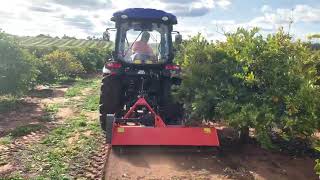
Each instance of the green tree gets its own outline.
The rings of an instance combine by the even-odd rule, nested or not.
[[[314,39],[320,39],[320,34],[319,33],[317,34],[312,34],[307,37],[309,40]]]
[[[7,94],[18,95],[31,88],[34,84],[37,73],[36,69],[33,63],[34,57],[27,52],[22,50],[14,41],[14,40],[7,36],[4,32],[0,32],[0,85],[1,83],[0,90],[0,95]]]
[[[56,50],[51,53],[44,56],[43,59],[42,59],[46,66],[49,66],[51,70],[56,77],[57,78],[65,76],[73,76],[84,72],[84,69],[80,62],[69,52],[60,50]],[[47,73],[44,71],[42,71],[42,73]]]
[[[110,49],[98,48],[87,48],[89,47],[85,48],[70,49],[70,52],[80,61],[86,72],[90,73],[95,72],[102,69],[104,64],[106,60],[107,59],[111,57],[111,53]]]
[[[290,36],[281,30],[277,33],[273,35],[269,35],[266,39],[259,35],[257,27],[249,31],[240,28],[234,33],[227,34],[227,38],[226,42],[210,43],[199,35],[184,43],[182,50],[179,54],[177,61],[184,67],[184,79],[177,93],[177,97],[185,104],[186,109],[190,112],[191,116],[201,119],[217,119],[226,121],[229,125],[248,133],[248,128],[251,127],[255,129],[257,138],[263,146],[268,147],[272,146],[269,136],[271,129],[277,129],[281,131],[283,137],[292,138],[299,136],[309,137],[319,126],[319,101],[319,87],[315,85],[316,75],[315,63],[311,60],[310,51],[301,41],[293,42]]]

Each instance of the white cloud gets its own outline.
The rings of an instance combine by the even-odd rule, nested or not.
[[[301,29],[295,28],[295,24],[300,23],[320,23],[320,9],[306,5],[297,5],[292,9],[286,9],[282,8],[274,9],[267,5],[263,5],[261,8],[262,15],[255,17],[248,21],[242,22],[236,22],[233,20],[215,20],[211,21],[210,26],[212,30],[210,38],[213,39],[217,39],[213,36],[217,36],[220,33],[227,32],[231,32],[235,31],[239,27],[248,28],[259,27],[262,34],[268,34],[274,32],[281,27],[283,27],[285,31],[289,31],[290,26],[290,32],[297,35],[295,36],[299,38],[305,39],[306,33],[301,32]]]
[[[0,11],[0,28],[9,33],[20,35],[26,35],[49,34],[53,36],[62,36],[65,34],[79,38],[85,38],[89,35],[98,35],[102,33],[108,24],[110,27],[110,18],[115,11],[132,7],[139,7],[161,9],[174,13],[179,17],[179,25],[180,29],[188,29],[190,26],[183,26],[188,23],[183,23],[183,21],[189,21],[192,17],[203,16],[210,12],[214,8],[226,8],[231,4],[231,0],[156,0],[152,1],[148,0],[120,0],[76,0],[78,1],[70,0],[11,0],[1,2]]]
[[[193,35],[200,32],[211,39],[224,39],[220,32],[227,31],[225,32],[233,31],[238,27],[250,28],[255,27],[260,27],[263,32],[273,32],[281,26],[287,28],[291,21],[293,21],[293,26],[298,23],[320,23],[320,9],[307,5],[295,5],[293,9],[273,8],[268,5],[263,5],[260,9],[261,15],[254,17],[250,20],[242,22],[232,20],[212,20],[210,14],[215,8],[225,9],[230,7],[232,0],[156,0],[152,1],[148,0],[86,0],[80,0],[76,1],[70,0],[62,1],[64,0],[11,0],[2,2],[0,8],[0,27],[9,33],[21,35],[26,35],[49,34],[53,36],[62,36],[65,34],[79,38],[85,38],[89,35],[100,35],[108,25],[109,27],[113,25],[110,21],[113,12],[123,9],[133,7],[139,7],[161,9],[171,12],[178,16],[179,23],[174,29],[179,30],[185,35],[183,36]],[[296,30],[297,33],[301,33],[301,28],[299,32]]]
[[[101,10],[90,11],[85,9],[75,9],[69,6],[62,5],[48,2],[41,2],[34,4],[29,1],[13,1],[15,0],[2,3],[0,10],[0,28],[9,33],[20,35],[28,35],[49,34],[53,36],[62,36],[66,34],[70,36],[74,36],[80,38],[84,38],[90,35],[101,34],[105,28],[105,22],[109,20],[105,17],[112,14],[107,11]],[[12,6],[15,10],[11,11]]]
[[[296,17],[297,21],[308,22],[320,22],[320,8],[316,8],[308,6],[309,5],[297,5],[293,11],[293,16],[294,20]]]
[[[320,10],[319,8],[315,8],[308,5],[297,5],[292,9],[286,9],[280,8],[275,10],[271,10],[271,8],[262,7],[264,14],[264,15],[260,17],[257,17],[260,19],[255,21],[257,22],[261,22],[266,23],[283,26],[283,25],[287,25],[290,23],[300,23],[298,22],[306,23],[310,22],[315,23],[320,22]]]
[[[268,12],[272,11],[272,8],[268,5],[263,5],[261,8],[261,12],[265,13]]]
[[[225,9],[229,6],[231,5],[231,1],[227,0],[220,0],[218,1],[217,2],[218,6],[219,6]]]

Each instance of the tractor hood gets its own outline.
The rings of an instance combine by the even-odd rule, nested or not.
[[[118,11],[114,13],[112,19],[111,17],[111,21],[118,22],[132,20],[143,21],[147,21],[158,22],[166,24],[177,24],[177,17],[172,14],[161,10],[142,8],[130,8],[120,11]]]

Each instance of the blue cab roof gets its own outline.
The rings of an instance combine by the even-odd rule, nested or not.
[[[146,20],[155,21],[164,22],[172,24],[177,24],[177,20],[176,16],[170,13],[165,12],[165,11],[153,9],[143,8],[129,8],[124,10],[118,11],[114,13],[112,18],[110,19],[113,21],[121,21],[125,19],[121,18],[122,15],[127,15],[127,19],[132,20]],[[166,16],[168,19],[167,21],[163,21],[162,18]]]

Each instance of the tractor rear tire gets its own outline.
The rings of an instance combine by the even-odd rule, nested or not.
[[[176,102],[174,102],[173,97],[171,94],[171,87],[173,83],[171,79],[167,78],[166,78],[162,80],[161,99],[160,103],[161,111],[160,115],[164,118],[165,123],[169,125],[181,125],[182,123],[184,112],[182,104],[180,104]]]
[[[115,116],[111,114],[107,114],[105,122],[105,128],[106,142],[107,144],[111,144],[112,140],[113,129],[113,125],[115,118]]]
[[[107,114],[114,114],[120,111],[121,107],[121,89],[119,77],[113,76],[105,76],[102,81],[100,99],[99,112],[100,110],[100,121],[101,127],[103,131],[106,131],[106,122]]]
[[[184,114],[183,106],[181,104],[177,103],[168,103],[163,109],[162,117],[164,117],[165,123],[168,125],[182,125]]]

